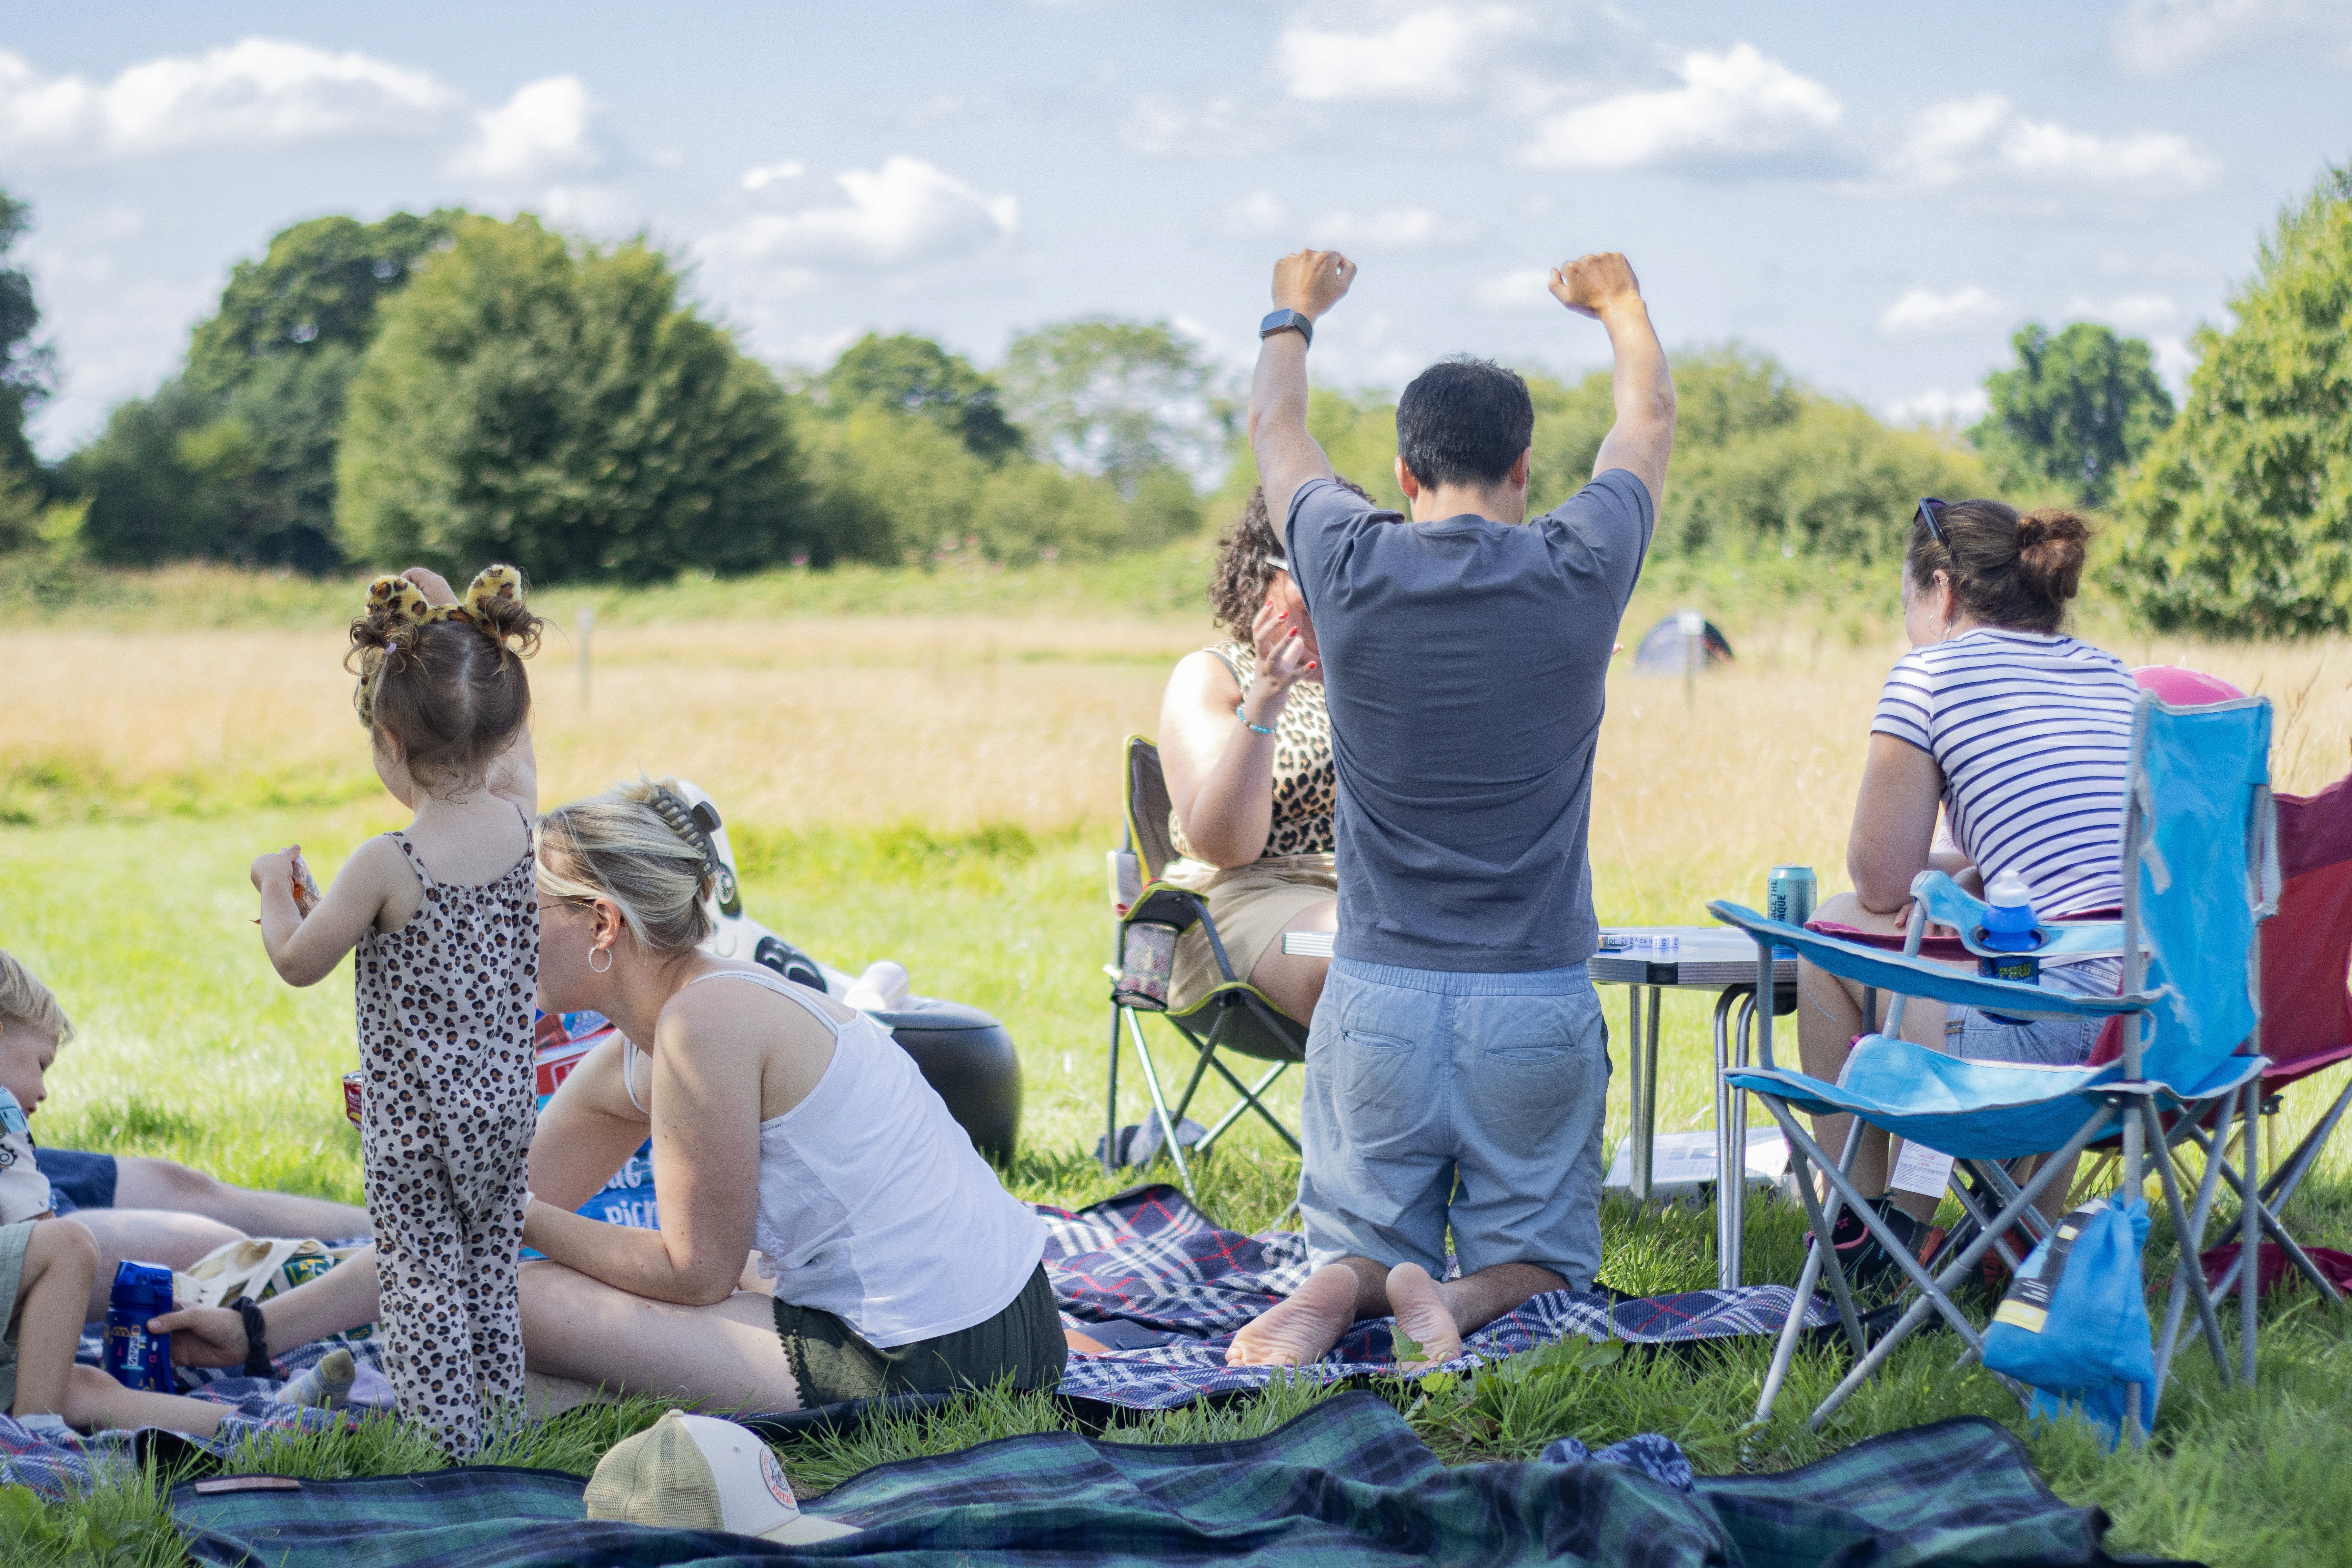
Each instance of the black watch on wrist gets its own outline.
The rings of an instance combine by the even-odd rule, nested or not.
[[[266,1339],[266,1322],[259,1305],[248,1297],[241,1296],[232,1304],[242,1319],[248,1342],[243,1373],[248,1377],[274,1380],[278,1375],[268,1352]]]
[[[1274,311],[1264,318],[1260,325],[1260,335],[1262,340],[1283,331],[1297,330],[1310,347],[1314,331],[1312,319],[1297,310],[1285,309]]]

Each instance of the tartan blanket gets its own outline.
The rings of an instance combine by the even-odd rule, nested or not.
[[[1060,1385],[1063,1394],[1135,1408],[1171,1408],[1202,1396],[1257,1389],[1289,1369],[1225,1366],[1223,1352],[1234,1332],[1297,1289],[1308,1273],[1304,1238],[1287,1231],[1245,1236],[1215,1228],[1173,1185],[1141,1186],[1077,1211],[1034,1205],[1050,1232],[1044,1260],[1066,1327],[1085,1332],[1090,1324],[1127,1323],[1170,1335],[1166,1344],[1071,1357]],[[1638,1299],[1566,1291],[1545,1293],[1465,1338],[1464,1357],[1449,1365],[1463,1370],[1574,1334],[1655,1345],[1779,1332],[1795,1295],[1787,1286],[1763,1286]],[[1326,1381],[1394,1371],[1391,1319],[1360,1322],[1320,1362],[1299,1372]],[[1818,1296],[1806,1306],[1809,1327],[1833,1322],[1832,1307]]]
[[[886,1562],[907,1568],[1123,1568],[1129,1564],[1239,1564],[1275,1568],[1397,1568],[1418,1563],[1503,1568],[1548,1563],[1690,1568],[1717,1564],[2104,1564],[2102,1511],[2067,1507],[2038,1481],[2017,1439],[1991,1422],[1965,1417],[1871,1440],[1795,1472],[1664,1483],[1636,1468],[1588,1458],[1444,1467],[1388,1403],[1362,1392],[1342,1394],[1257,1440],[1198,1446],[1129,1446],[1062,1432],[1010,1437],[957,1453],[879,1465],[805,1506],[808,1513],[858,1527],[856,1535],[798,1549],[711,1531],[659,1529],[583,1519],[582,1479],[542,1471],[470,1468],[366,1480],[281,1482],[271,1489],[198,1492],[194,1482],[174,1488],[171,1506],[197,1563],[241,1568],[556,1568],[560,1565],[729,1565],[819,1560]]]

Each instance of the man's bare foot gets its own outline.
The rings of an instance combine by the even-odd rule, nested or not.
[[[1358,1275],[1345,1264],[1335,1263],[1316,1270],[1298,1290],[1237,1332],[1227,1350],[1228,1365],[1304,1365],[1320,1360],[1353,1324],[1359,1289]]]
[[[1423,1346],[1423,1358],[1406,1365],[1403,1370],[1415,1370],[1451,1362],[1464,1354],[1460,1330],[1443,1296],[1441,1287],[1423,1267],[1410,1262],[1398,1264],[1387,1277],[1387,1295],[1400,1331]]]

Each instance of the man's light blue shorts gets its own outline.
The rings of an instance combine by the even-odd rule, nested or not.
[[[1590,1289],[1600,1264],[1603,1119],[1610,1067],[1602,1010],[1584,964],[1527,973],[1453,973],[1379,965],[1335,959],[1309,1029],[1301,1120],[1303,1159],[1300,1200],[1308,1249],[1317,1267],[1352,1254],[1389,1265],[1410,1260],[1444,1278],[1448,1228],[1464,1274],[1509,1261],[1536,1264],[1561,1276],[1573,1289]]]

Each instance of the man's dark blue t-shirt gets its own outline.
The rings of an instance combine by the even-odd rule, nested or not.
[[[1447,972],[1521,973],[1582,963],[1598,945],[1587,852],[1591,783],[1609,658],[1654,522],[1647,487],[1628,470],[1610,469],[1551,513],[1516,527],[1471,515],[1418,523],[1378,509],[1327,479],[1300,489],[1286,523],[1287,557],[1318,641],[1337,772],[1338,956],[1360,962]]]

